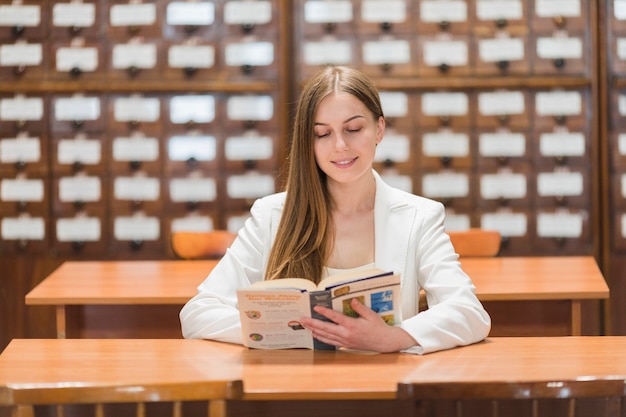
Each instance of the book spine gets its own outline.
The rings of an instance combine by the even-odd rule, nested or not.
[[[319,314],[314,311],[313,307],[320,305],[332,309],[332,297],[330,291],[316,291],[310,293],[311,316],[312,318],[330,322],[329,319]],[[335,346],[327,344],[318,340],[314,338],[313,341],[315,351],[316,350],[336,350]]]

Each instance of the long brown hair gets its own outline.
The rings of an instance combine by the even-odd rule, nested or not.
[[[334,93],[342,92],[351,94],[361,101],[372,113],[376,121],[383,115],[379,94],[373,83],[363,73],[347,67],[331,66],[324,69],[306,83],[301,93],[297,106],[290,147],[286,199],[276,237],[270,253],[266,270],[266,279],[274,279],[292,277],[302,277],[317,282],[321,279],[324,265],[330,253],[334,235],[330,209],[330,199],[326,184],[326,176],[316,164],[314,153],[314,123],[319,104],[326,97]]]

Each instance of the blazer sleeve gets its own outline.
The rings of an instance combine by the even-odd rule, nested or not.
[[[401,325],[419,344],[405,352],[422,354],[478,342],[487,337],[491,327],[491,318],[475,295],[475,288],[469,276],[463,271],[457,255],[444,228],[445,211],[442,205],[433,202],[420,210],[409,248],[409,255],[415,258],[415,270],[405,271],[408,280],[417,278],[419,286],[425,291],[429,306],[427,310],[405,318]]]
[[[184,305],[179,315],[183,338],[208,339],[242,344],[241,325],[239,313],[237,306],[237,289],[249,286],[253,282],[263,279],[264,269],[267,253],[271,244],[271,226],[272,198],[266,198],[255,201],[250,211],[251,216],[247,219],[232,245],[208,276],[197,288],[197,294]]]

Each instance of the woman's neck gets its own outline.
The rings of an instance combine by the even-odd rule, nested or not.
[[[347,184],[343,183],[329,182],[328,187],[332,202],[332,210],[341,213],[346,214],[371,211],[374,207],[374,203],[376,191],[375,179],[373,175],[369,175],[363,177],[357,182]]]

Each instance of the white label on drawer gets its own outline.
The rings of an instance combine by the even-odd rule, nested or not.
[[[208,216],[191,215],[185,217],[172,219],[171,226],[172,232],[180,232],[184,231],[191,232],[208,232],[214,230],[213,220]]]
[[[410,45],[408,41],[402,40],[393,40],[388,41],[371,41],[363,43],[363,62],[370,65],[383,64],[400,64],[409,63],[411,59]]]
[[[614,0],[613,4],[614,14],[616,20],[626,20],[626,0]]]
[[[523,114],[525,110],[525,100],[523,92],[513,91],[495,91],[497,92],[478,93],[478,99],[479,113],[486,116],[501,115]]]
[[[487,200],[503,198],[508,199],[514,199],[525,198],[527,195],[527,179],[525,175],[511,172],[500,172],[502,173],[488,174],[484,174],[480,176],[480,194],[482,198]]]
[[[537,38],[537,54],[539,58],[546,59],[564,58],[565,59],[581,59],[583,56],[583,43],[581,38],[568,38],[546,37]]]
[[[620,155],[626,155],[626,133],[620,133],[618,136],[618,151]]]
[[[527,233],[527,216],[522,213],[500,212],[494,213],[486,213],[481,216],[481,228],[499,231],[502,236],[513,237],[524,237]]]
[[[626,60],[626,38],[618,38],[616,42],[616,54],[618,59],[621,60]]]
[[[36,98],[16,97],[14,98],[8,98],[0,99],[0,120],[9,121],[35,121],[42,120],[43,116],[43,98]]]
[[[210,2],[189,2],[176,1],[168,3],[166,11],[166,21],[169,26],[207,26],[213,24],[215,19],[215,5]]]
[[[1,220],[1,237],[5,240],[19,240],[23,239],[28,240],[43,240],[45,237],[45,222],[43,218],[26,216],[22,217],[6,217]]]
[[[76,241],[91,242],[95,242],[101,240],[101,220],[96,217],[77,217],[73,218],[61,218],[56,221],[56,237],[59,242],[72,242]]]
[[[207,135],[189,136],[181,135],[171,137],[168,142],[168,156],[171,161],[186,161],[193,158],[198,161],[210,161],[215,160],[216,154],[216,137]]]
[[[230,137],[225,140],[225,156],[227,160],[237,161],[258,160],[269,160],[273,155],[273,141],[271,137],[265,136],[242,136],[238,137]]]
[[[73,177],[63,177],[59,179],[59,200],[62,202],[74,202],[78,201],[83,202],[96,202],[101,200],[101,181],[99,177],[89,176],[75,176]]]
[[[227,195],[231,198],[245,198],[250,199],[257,198],[271,194],[275,192],[275,179],[270,175],[265,175],[253,173],[248,174],[229,176],[227,180]]]
[[[379,95],[385,117],[390,118],[399,117],[403,117],[407,116],[408,112],[408,97],[407,93],[401,92],[396,92],[382,91]]]
[[[304,62],[308,65],[336,65],[347,64],[352,61],[352,48],[350,42],[346,41],[322,41],[320,42],[305,42],[303,52]]]
[[[421,98],[422,110],[423,113],[428,116],[460,116],[468,114],[468,97],[466,93],[424,93]]]
[[[483,157],[523,157],[526,152],[526,138],[523,133],[501,132],[497,132],[493,133],[481,133],[479,136],[479,155]]]
[[[468,46],[466,42],[462,41],[428,41],[423,44],[423,55],[425,64],[429,66],[438,66],[442,64],[446,64],[452,66],[462,66],[468,64]]]
[[[33,162],[38,162],[41,158],[41,143],[40,138],[30,137],[19,137],[15,138],[10,138],[0,139],[0,163]]]
[[[272,19],[272,4],[268,1],[228,1],[224,6],[224,23],[232,25],[253,24],[261,25],[270,23]]]
[[[172,123],[187,123],[191,121],[198,123],[211,123],[215,118],[215,109],[216,105],[214,96],[210,95],[185,95],[181,96],[175,96],[170,99],[170,119]]]
[[[447,211],[444,221],[444,226],[446,231],[463,231],[469,229],[471,226],[470,216],[466,214],[455,213]]]
[[[584,186],[584,180],[583,175],[579,172],[559,172],[543,172],[538,174],[537,181],[537,190],[539,196],[579,196],[583,194]]]
[[[462,0],[422,0],[420,3],[420,20],[427,22],[433,22],[438,23],[443,21],[452,22],[463,22],[468,19],[467,2]]]
[[[151,217],[136,215],[137,216],[117,217],[114,220],[114,236],[116,240],[123,241],[134,241],[139,240],[154,241],[159,239],[160,235],[160,220],[156,217]]]
[[[157,49],[155,44],[121,44],[113,46],[112,61],[112,67],[115,69],[125,69],[133,66],[142,69],[150,69],[156,67],[157,59]]]
[[[618,109],[620,116],[626,116],[626,95],[622,94],[620,94],[618,98]]]
[[[379,143],[376,149],[375,160],[377,162],[383,162],[389,160],[395,162],[406,162],[409,160],[411,152],[410,147],[410,139],[407,135],[397,134],[392,134],[387,131],[382,142]]]
[[[58,98],[55,103],[55,119],[61,121],[74,121],[97,120],[101,116],[100,97],[71,97],[69,98]]]
[[[536,94],[536,111],[538,115],[543,116],[566,115],[578,115],[582,113],[582,96],[580,92],[575,92],[556,91],[552,92],[540,92]]]
[[[135,177],[117,177],[114,181],[114,197],[118,200],[143,201],[158,201],[160,194],[160,180],[156,178],[143,177],[137,176]]]
[[[388,174],[382,173],[381,177],[385,183],[393,187],[407,192],[412,193],[413,184],[411,176],[407,175],[393,174]]]
[[[399,23],[407,21],[407,5],[405,0],[363,0],[361,7],[361,17],[364,22],[370,22]]]
[[[244,42],[240,43],[233,43],[226,45],[225,52],[225,61],[226,65],[231,66],[254,65],[252,66],[266,66],[271,65],[274,61],[274,44],[270,42]]]
[[[469,194],[469,179],[468,174],[451,172],[443,172],[445,173],[425,174],[422,178],[422,191],[425,196],[435,198],[467,197]]]
[[[150,138],[138,136],[139,137],[116,137],[113,141],[113,161],[154,161],[158,160],[159,154],[159,142],[157,138]]]
[[[99,140],[89,139],[63,139],[59,141],[57,157],[59,164],[72,164],[77,162],[88,165],[92,165],[100,163],[102,154],[102,145]]]
[[[546,18],[557,17],[577,17],[581,16],[581,4],[580,0],[535,0],[535,12],[538,17]]]
[[[187,202],[191,201],[206,202],[215,201],[217,194],[216,183],[213,178],[175,178],[170,180],[170,197],[172,202]]]
[[[582,235],[584,219],[582,214],[580,213],[556,212],[558,213],[539,213],[537,216],[537,236],[545,238],[578,238]]]
[[[452,157],[467,157],[469,154],[469,136],[464,133],[456,133],[448,131],[442,131],[440,132],[424,133],[422,140],[422,151],[425,156],[432,157],[439,157],[443,156]]]
[[[94,4],[72,2],[74,3],[58,3],[53,6],[53,14],[52,18],[53,26],[62,27],[89,27],[94,26],[96,14],[96,5]]]
[[[27,66],[37,66],[42,64],[43,59],[42,44],[15,43],[17,44],[5,44],[0,46],[0,66],[18,66],[22,65]]]
[[[60,47],[56,53],[56,70],[60,72],[67,72],[77,68],[85,72],[92,72],[97,69],[99,60],[98,53],[98,49],[94,47]]]
[[[11,5],[0,5],[0,26],[17,26],[34,27],[40,25],[41,19],[41,6],[37,5],[24,5],[15,4]]]
[[[479,40],[479,56],[482,62],[515,61],[523,60],[525,56],[524,43],[522,39],[516,38],[498,38],[494,39],[489,39]]]
[[[127,122],[131,121],[140,122],[154,122],[159,120],[160,116],[160,102],[158,98],[127,97],[129,98],[117,98],[114,103],[114,120],[118,122]]]
[[[156,23],[157,14],[156,11],[156,4],[129,4],[127,5],[112,5],[110,11],[110,22],[111,26],[141,26],[152,25]]]
[[[215,64],[215,48],[210,45],[173,45],[168,50],[168,65],[172,68],[212,68]]]
[[[2,179],[0,183],[0,200],[3,201],[31,202],[42,202],[44,199],[44,182],[40,179]]]
[[[518,20],[523,18],[523,5],[522,0],[477,0],[476,7],[476,14],[478,19],[483,21],[490,20],[506,19],[509,20]]]
[[[542,156],[585,156],[585,135],[580,132],[551,132],[549,133],[542,133],[540,136],[540,144],[539,149]]]
[[[272,119],[273,115],[273,98],[270,96],[233,96],[228,98],[227,103],[227,117],[231,120],[256,121],[268,121]]]
[[[304,19],[306,23],[314,24],[319,23],[341,23],[353,21],[353,7],[351,1],[323,1],[306,1],[304,5]]]
[[[193,232],[208,232],[214,230],[213,219],[209,216],[191,215],[185,217],[173,219],[171,223],[171,228],[172,232],[190,231]]]

